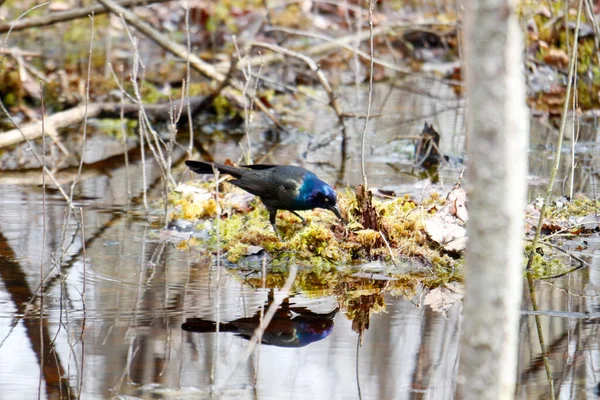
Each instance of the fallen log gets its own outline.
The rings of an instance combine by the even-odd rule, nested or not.
[[[71,109],[53,114],[54,115],[44,117],[44,134],[56,138],[59,130],[75,124],[82,123],[86,117],[86,105],[81,105]],[[122,106],[125,118],[134,119],[138,117],[139,105],[133,104],[109,103],[92,103],[87,105],[87,118],[120,118]],[[17,128],[1,133],[0,134],[0,148],[9,146],[20,143],[26,140],[34,140],[42,137],[42,120],[30,123]],[[173,101],[173,102],[148,105],[144,105],[144,109],[149,119],[155,122],[166,121],[171,117],[169,112],[171,107],[178,110],[182,107],[182,100]],[[191,113],[205,104],[208,97],[204,96],[189,97]],[[181,116],[187,116],[187,107],[183,107],[181,111]],[[177,111],[174,115],[180,115]]]

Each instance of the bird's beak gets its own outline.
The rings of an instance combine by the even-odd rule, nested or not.
[[[342,216],[340,211],[337,205],[330,205],[327,209],[331,210],[340,220],[342,223],[345,223],[345,221]]]

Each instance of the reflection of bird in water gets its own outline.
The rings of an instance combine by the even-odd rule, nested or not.
[[[325,338],[331,333],[338,308],[326,314],[319,314],[311,311],[305,307],[290,306],[289,298],[286,298],[277,310],[262,336],[262,343],[280,347],[302,347]],[[261,312],[259,311],[251,317],[240,318],[227,323],[219,323],[219,332],[232,332],[248,340],[253,336],[256,328],[260,326]],[[188,318],[182,325],[183,330],[200,333],[217,332],[217,322],[198,318]],[[273,301],[273,291],[270,291],[264,313]]]

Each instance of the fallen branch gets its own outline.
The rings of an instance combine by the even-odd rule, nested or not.
[[[44,117],[45,131],[46,135],[53,137],[57,136],[59,130],[83,121],[85,117],[85,104],[77,107],[48,116]],[[135,104],[128,104],[122,105],[119,103],[93,103],[88,105],[87,114],[89,118],[120,118],[122,108],[124,117],[132,119],[137,118],[140,107]],[[0,134],[0,148],[9,146],[23,142],[27,139],[32,140],[42,137],[42,121],[37,121],[22,126],[20,130],[14,129]],[[177,108],[181,108],[181,100],[178,101],[144,106],[147,116],[156,121],[162,121],[169,119],[169,109],[172,107]],[[202,96],[197,96],[189,99],[192,112],[206,103],[206,97]],[[187,116],[187,108],[183,107],[182,115]]]
[[[86,7],[74,9],[62,12],[58,12],[38,17],[23,19],[15,23],[11,31],[16,31],[25,30],[31,28],[52,25],[58,23],[86,17],[93,13],[96,15],[104,14],[108,12],[104,6],[100,5],[95,5]],[[133,7],[141,5],[146,5],[171,1],[172,0],[123,0],[118,4],[123,7]],[[0,33],[8,32],[11,28],[11,23],[0,23]]]

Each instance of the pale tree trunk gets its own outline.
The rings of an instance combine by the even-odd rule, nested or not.
[[[464,0],[465,11],[464,18],[465,75],[468,105],[468,160],[469,210],[468,237],[465,278],[466,292],[460,354],[460,368],[457,383],[458,397],[465,399],[513,399],[515,391],[519,309],[522,295],[523,217],[526,195],[527,156],[529,117],[525,101],[525,87],[522,55],[523,42],[515,11],[516,0]]]

